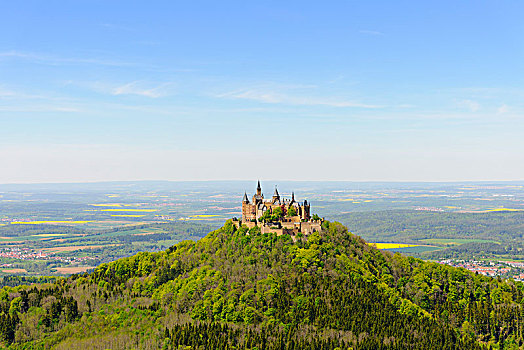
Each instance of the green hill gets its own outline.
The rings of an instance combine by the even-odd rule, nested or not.
[[[524,285],[473,274],[467,271],[377,250],[369,246],[359,237],[351,234],[342,224],[325,222],[322,232],[293,240],[290,236],[262,235],[254,229],[235,229],[230,221],[198,242],[185,241],[159,253],[144,253],[99,266],[92,274],[76,275],[47,284],[3,288],[0,294],[0,331],[5,346],[14,349],[133,349],[368,349],[516,349],[523,347],[524,315],[523,301]]]

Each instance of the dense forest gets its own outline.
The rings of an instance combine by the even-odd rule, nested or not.
[[[420,239],[441,238],[470,238],[496,240],[502,242],[522,243],[524,236],[524,212],[513,212],[509,211],[478,213],[460,213],[405,210],[383,210],[384,211],[346,213],[333,215],[335,219],[352,228],[353,232],[371,241],[378,240],[409,241],[415,243]]]
[[[159,253],[142,253],[99,266],[94,272],[58,279],[50,283],[5,287],[0,292],[0,335],[4,346],[13,349],[108,349],[140,348],[145,349],[489,349],[518,349],[524,347],[524,285],[518,282],[489,278],[460,269],[377,250],[338,223],[325,222],[322,231],[303,237],[278,236],[243,227],[237,229],[228,221],[224,226],[196,242],[185,241]]]
[[[515,260],[524,260],[524,212],[501,211],[497,212],[473,213],[458,213],[405,210],[385,210],[373,212],[357,212],[333,215],[337,220],[352,228],[353,232],[371,242],[397,242],[417,244],[433,244],[440,248],[432,251],[426,251],[418,253],[410,252],[411,255],[425,259],[445,259],[450,258],[471,259],[488,257]]]

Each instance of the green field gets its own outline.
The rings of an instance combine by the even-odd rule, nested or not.
[[[499,242],[492,240],[482,239],[456,238],[452,239],[438,238],[433,238],[429,239],[423,239],[419,241],[424,243],[427,244],[443,246],[456,246],[461,245],[467,243],[492,243],[499,244]]]
[[[443,248],[442,247],[432,246],[423,245],[419,245],[419,246],[400,248],[389,249],[387,250],[397,252],[409,255],[413,254],[422,253],[426,252],[439,250]]]

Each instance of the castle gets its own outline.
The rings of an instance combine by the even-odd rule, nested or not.
[[[245,225],[249,228],[260,227],[261,233],[266,233],[273,232],[279,235],[286,234],[295,235],[299,233],[307,235],[313,232],[321,230],[322,219],[317,216],[313,219],[310,214],[310,205],[305,199],[302,204],[296,201],[293,192],[290,200],[281,198],[276,187],[273,195],[271,199],[265,199],[261,187],[259,180],[255,192],[250,203],[246,192],[242,201],[242,220],[233,220],[236,226]]]

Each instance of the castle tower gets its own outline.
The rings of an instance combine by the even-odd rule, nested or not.
[[[280,201],[280,196],[278,192],[276,185],[275,187],[275,191],[272,198],[272,202],[273,204]]]
[[[274,232],[278,235],[287,234],[295,235],[301,232],[306,235],[310,234],[321,229],[323,219],[315,221],[311,220],[310,209],[311,204],[306,199],[302,202],[297,202],[293,191],[290,200],[280,196],[276,185],[273,196],[265,200],[259,180],[257,183],[256,191],[251,202],[245,191],[242,201],[242,220],[234,219],[233,221],[238,228],[241,225],[245,225],[249,228],[260,227],[262,233]],[[285,216],[291,208],[296,214],[269,220],[259,221],[266,211],[272,214],[278,209],[282,209]]]
[[[247,196],[247,193],[245,193],[242,202],[242,221],[249,221],[253,219],[254,217],[254,210],[255,206],[251,204]]]
[[[302,219],[307,220],[311,219],[310,218],[310,204],[308,204],[307,200],[304,200],[303,206]]]

